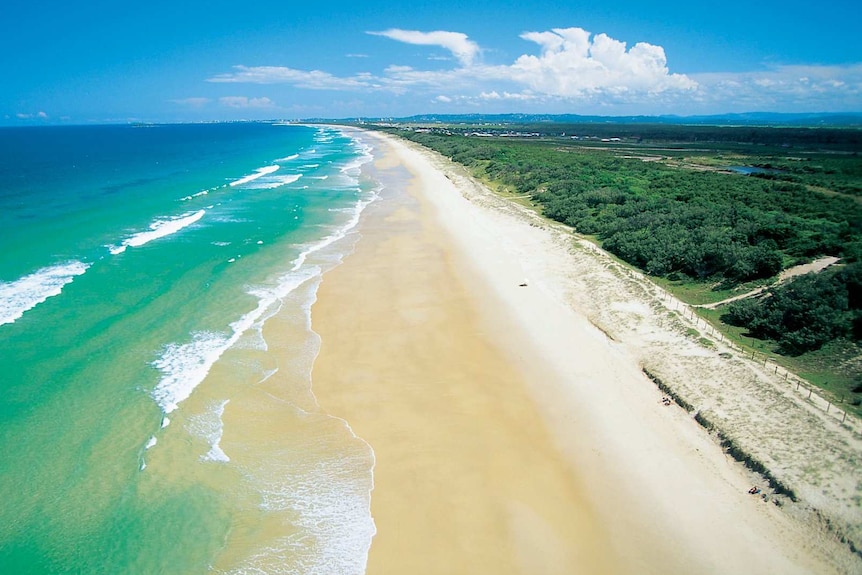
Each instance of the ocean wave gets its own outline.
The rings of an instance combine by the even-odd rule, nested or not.
[[[280,169],[280,166],[274,165],[260,167],[254,172],[230,183],[229,185],[233,187],[243,185]]]
[[[188,201],[201,196],[207,195],[211,192],[216,191],[225,186],[217,186],[204,190],[200,191],[194,194],[189,195],[182,198],[181,197],[181,201]]]
[[[343,238],[357,225],[362,212],[366,206],[378,198],[376,191],[370,198],[358,201],[352,208],[345,208],[345,212],[352,214],[350,218],[346,224],[331,234],[314,243],[308,245],[299,255],[294,261],[293,270],[299,269],[305,262],[308,256],[329,246]]]
[[[117,246],[108,246],[110,253],[116,255],[124,252],[129,247],[137,247],[166,236],[171,235],[196,222],[202,218],[206,210],[197,210],[199,211],[169,219],[159,219],[150,224],[149,230],[135,234],[124,240]]]
[[[170,413],[176,409],[178,403],[187,398],[200,381],[206,376],[210,368],[228,346],[229,337],[221,333],[195,332],[191,342],[180,344],[174,343],[167,345],[160,357],[152,364],[163,373],[163,376],[152,395],[165,413]]]
[[[40,269],[33,273],[11,282],[0,282],[0,324],[13,323],[26,312],[49,298],[60,294],[64,286],[73,281],[75,277],[85,273],[91,264],[75,261]]]
[[[242,575],[249,573],[327,575],[334,573],[345,575],[361,575],[365,573],[368,553],[377,530],[370,509],[376,459],[370,445],[355,434],[345,420],[336,417],[309,414],[314,433],[293,435],[289,447],[290,455],[282,458],[278,449],[272,452],[255,467],[246,467],[242,471],[248,480],[261,493],[260,508],[267,513],[287,515],[297,530],[258,548],[229,574]]]
[[[273,189],[281,186],[290,184],[295,182],[302,178],[302,174],[290,174],[288,175],[274,176],[262,178],[250,185],[243,187],[246,189]]]
[[[309,279],[320,274],[320,269],[315,267],[303,270],[299,273],[290,274],[274,289],[258,288],[249,292],[259,298],[257,307],[230,325],[230,333],[196,332],[192,334],[192,341],[185,343],[173,343],[166,346],[161,355],[152,365],[162,372],[162,377],[153,392],[153,397],[165,413],[172,413],[182,401],[188,398],[196,387],[202,382],[221,355],[235,344],[246,330],[252,327],[267,311],[271,306]]]
[[[296,159],[299,158],[299,154],[292,154],[292,155],[274,160],[276,162],[288,162]]]
[[[342,167],[340,171],[343,173],[353,176],[359,176],[361,166],[369,162],[373,159],[370,146],[364,146],[360,148],[360,154],[358,158]]]
[[[341,462],[323,461],[312,469],[277,469],[262,490],[263,501],[260,507],[266,511],[284,511],[296,513],[298,532],[273,542],[266,548],[259,550],[248,558],[243,566],[230,573],[234,574],[256,572],[275,574],[300,573],[311,575],[328,575],[334,573],[349,575],[361,575],[365,573],[368,553],[377,528],[370,513],[370,497],[366,486],[349,478],[361,463],[349,459]],[[284,482],[283,477],[291,477],[291,482]]]
[[[309,256],[331,245],[346,236],[357,224],[364,208],[378,197],[375,192],[370,198],[358,201],[352,210],[349,220],[329,235],[316,242],[305,245],[288,272],[279,278],[275,287],[259,287],[250,289],[248,293],[259,299],[256,308],[229,325],[230,333],[195,332],[190,342],[169,344],[163,350],[161,356],[152,363],[163,374],[153,393],[153,397],[165,413],[172,413],[180,403],[189,397],[193,391],[205,378],[216,361],[229,349],[235,345],[246,331],[272,315],[276,311],[270,311],[274,306],[302,284],[323,272],[319,266],[304,267]]]
[[[248,293],[258,298],[257,307],[229,325],[229,332],[195,332],[188,343],[172,343],[163,348],[162,355],[151,364],[163,374],[153,392],[153,397],[166,414],[175,410],[205,378],[214,364],[225,352],[236,344],[244,333],[251,328],[259,325],[277,311],[275,304],[283,300],[286,296],[309,280],[322,274],[320,266],[306,266],[309,256],[324,249],[345,237],[356,226],[365,207],[378,198],[378,190],[374,190],[365,198],[358,200],[350,211],[350,217],[328,235],[314,242],[300,246],[301,250],[288,271],[277,279],[274,287],[258,287],[250,289]],[[350,164],[358,167],[372,159],[366,148],[362,156]]]

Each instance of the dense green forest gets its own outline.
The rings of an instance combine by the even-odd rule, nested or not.
[[[862,265],[855,263],[834,271],[829,271],[819,274],[809,274],[770,290],[762,297],[745,299],[729,304],[727,313],[722,316],[723,320],[733,325],[747,328],[754,337],[776,341],[780,351],[789,355],[799,355],[805,352],[818,349],[836,338],[844,338],[859,341],[862,337]]]
[[[857,155],[862,146],[862,131],[740,128],[745,144],[728,144],[730,129],[658,126],[651,128],[601,126],[602,134],[625,134],[612,140],[585,135],[572,139],[572,132],[519,134],[506,127],[478,131],[443,129],[400,130],[396,133],[426,146],[470,168],[474,174],[511,193],[526,196],[543,214],[595,239],[609,252],[655,277],[728,289],[742,283],[772,278],[784,268],[827,255],[841,258],[840,270],[799,279],[771,289],[765,297],[745,300],[727,310],[726,321],[747,328],[752,336],[774,340],[778,352],[795,355],[818,348],[837,338],[860,340],[860,278],[862,274],[862,161]],[[700,144],[675,146],[661,138],[690,142],[717,134],[721,138]],[[729,173],[728,168],[738,164],[754,169],[751,176]],[[789,141],[814,145],[810,150],[790,146]],[[752,148],[751,140],[774,145]],[[655,140],[645,143],[642,135],[648,133]]]

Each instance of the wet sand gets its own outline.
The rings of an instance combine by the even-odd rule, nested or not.
[[[374,449],[375,461],[371,510],[377,529],[368,558],[369,575],[404,573],[778,573],[835,572],[807,551],[792,523],[743,494],[749,479],[685,416],[657,408],[659,395],[632,358],[543,287],[542,277],[525,278],[530,262],[556,257],[542,247],[542,232],[527,225],[518,226],[469,202],[422,154],[397,141],[364,134],[375,146],[375,176],[386,184],[381,199],[364,213],[355,252],[323,278],[312,313],[312,327],[323,339],[312,373],[313,391],[323,411],[342,419]]]

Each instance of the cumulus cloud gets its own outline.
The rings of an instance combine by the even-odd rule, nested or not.
[[[614,93],[656,93],[671,90],[694,90],[698,84],[683,74],[669,73],[664,48],[640,41],[628,50],[626,44],[603,34],[592,35],[581,28],[558,28],[547,32],[529,32],[521,35],[523,39],[534,42],[541,47],[541,55],[522,55],[508,68],[513,78],[535,91],[550,95],[565,97],[578,97],[588,93],[603,91]]]
[[[224,106],[235,108],[271,108],[275,106],[274,102],[267,97],[253,98],[249,98],[245,96],[229,96],[219,98],[219,103]]]
[[[380,74],[361,73],[350,76],[338,76],[319,70],[308,71],[278,66],[235,66],[232,72],[211,77],[208,81],[219,83],[289,84],[305,89],[355,91],[388,91],[399,95],[417,89],[432,90],[450,97],[467,95],[487,100],[482,94],[496,93],[506,100],[531,100],[541,96],[577,100],[592,100],[602,94],[620,98],[633,98],[665,92],[691,91],[697,87],[697,83],[685,75],[670,73],[663,47],[641,42],[631,47],[604,34],[593,35],[581,28],[558,28],[550,31],[524,33],[521,37],[538,45],[541,51],[539,55],[524,54],[508,65],[487,65],[476,61],[482,49],[464,33],[444,31],[425,32],[397,29],[368,33],[413,45],[438,46],[447,49],[459,63],[454,68],[438,70],[423,70],[401,65],[390,65]]]
[[[386,37],[401,42],[416,45],[439,46],[451,52],[463,66],[470,66],[481,51],[478,44],[470,40],[467,35],[459,32],[441,31],[423,32],[419,31],[396,29],[390,29],[382,32],[368,32],[368,34]]]
[[[230,72],[208,78],[213,83],[287,84],[298,88],[363,93],[412,94],[440,104],[452,106],[509,105],[517,104],[570,109],[572,104],[608,110],[694,113],[706,109],[724,111],[747,109],[857,109],[862,93],[862,65],[840,66],[784,66],[756,72],[695,74],[672,73],[663,47],[645,42],[638,42],[631,46],[606,34],[593,34],[580,27],[524,32],[520,37],[537,47],[506,63],[490,64],[479,60],[483,50],[465,34],[445,31],[424,32],[396,29],[368,33],[413,45],[442,47],[454,64],[440,69],[424,69],[392,63],[377,73],[364,72],[341,76],[318,70],[309,71],[279,66],[235,66]]]

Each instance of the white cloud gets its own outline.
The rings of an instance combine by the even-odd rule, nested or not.
[[[286,67],[272,66],[265,66],[249,67],[240,65],[232,67],[236,70],[232,73],[217,75],[206,80],[215,83],[242,83],[271,84],[286,83],[309,89],[340,90],[366,88],[372,87],[369,77],[358,75],[354,77],[338,77],[326,72],[317,70],[305,71]]]
[[[48,119],[48,115],[45,111],[40,111],[36,113],[17,113],[16,118],[24,120],[29,119]]]
[[[271,108],[275,106],[273,101],[266,97],[254,98],[250,98],[242,96],[219,97],[219,103],[224,106],[235,108]]]
[[[508,69],[514,79],[535,91],[550,95],[571,98],[577,98],[596,92],[625,93],[657,93],[666,91],[693,90],[698,85],[685,75],[669,73],[664,48],[642,42],[627,49],[625,43],[603,34],[592,35],[581,28],[567,28],[544,32],[531,32],[523,34],[522,38],[536,43],[543,49],[540,56],[522,55]]]
[[[497,100],[522,101],[529,101],[536,100],[537,96],[529,92],[517,93],[511,93],[505,90],[502,94],[495,91],[483,92],[479,94],[479,98],[486,101]]]
[[[738,73],[707,73],[693,75],[700,86],[697,96],[701,101],[714,104],[726,102],[730,111],[745,111],[765,109],[780,111],[791,111],[795,109],[810,111],[833,110],[858,111],[862,97],[862,63],[844,66],[837,65],[829,66],[777,66],[767,70]]]
[[[426,32],[397,29],[391,29],[381,32],[368,32],[368,34],[382,36],[405,43],[416,45],[439,46],[451,52],[463,66],[471,65],[481,50],[478,44],[468,39],[467,35],[459,32],[439,31]]]
[[[846,66],[781,66],[758,72],[693,74],[688,75],[670,72],[664,48],[644,42],[628,45],[605,34],[592,34],[580,27],[524,32],[520,37],[538,46],[536,53],[525,53],[507,63],[493,65],[478,61],[482,49],[464,34],[453,32],[421,32],[395,29],[369,33],[409,44],[442,47],[452,54],[452,67],[440,69],[424,69],[401,65],[390,65],[377,73],[362,72],[340,77],[321,70],[308,71],[278,66],[235,66],[231,72],[208,78],[209,82],[226,83],[285,84],[304,89],[373,93],[409,94],[455,108],[462,105],[499,107],[520,106],[534,109],[591,110],[609,113],[699,113],[769,109],[779,111],[808,110],[858,110],[862,95],[862,64]]]
[[[194,108],[199,108],[204,106],[212,101],[210,98],[202,97],[190,97],[182,99],[175,99],[171,101],[181,105],[188,106]]]

